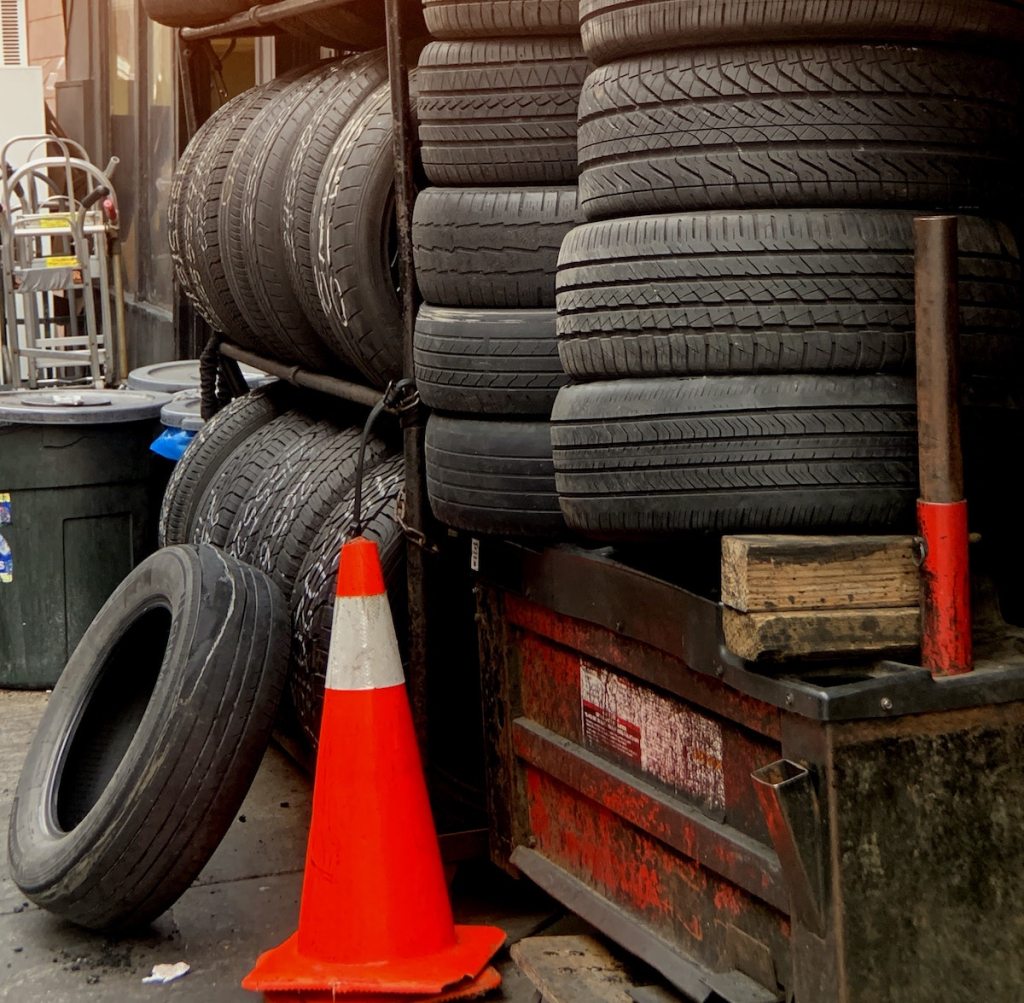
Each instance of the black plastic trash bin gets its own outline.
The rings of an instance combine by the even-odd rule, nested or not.
[[[125,575],[155,547],[157,512],[170,466],[148,449],[159,427],[158,414],[170,397],[154,392],[39,390],[0,393],[0,688],[45,688],[53,685],[92,618]]]

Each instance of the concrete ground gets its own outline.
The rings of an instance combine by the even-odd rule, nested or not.
[[[0,692],[0,1000],[18,1003],[127,1003],[172,999],[180,1003],[224,1003],[257,999],[238,985],[259,953],[283,940],[295,929],[311,794],[308,780],[279,749],[270,748],[252,788],[224,842],[189,891],[143,935],[116,941],[67,924],[27,903],[9,876],[6,853],[6,824],[23,758],[47,699],[44,693]],[[459,922],[490,922],[505,928],[510,942],[565,922],[551,901],[526,884],[512,882],[486,866],[463,865],[453,885],[453,902]],[[533,1003],[534,988],[508,959],[507,947],[499,959],[505,985],[488,999],[510,1003]],[[154,964],[187,961],[192,972],[169,985],[143,985]]]

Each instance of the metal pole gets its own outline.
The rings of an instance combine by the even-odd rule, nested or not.
[[[416,137],[409,86],[409,60],[404,5],[400,0],[385,0],[387,54],[392,106],[395,171],[395,196],[403,326],[403,377],[414,380],[413,339],[416,305],[416,292],[412,245],[412,211],[415,194],[413,168]],[[407,531],[407,572],[409,623],[408,689],[421,750],[425,753],[427,746],[427,683],[428,661],[427,623],[427,555],[423,546],[428,518],[424,460],[425,417],[421,406],[414,406],[402,415],[405,463],[404,518]]]
[[[959,414],[958,262],[957,217],[951,216],[917,218],[914,223],[916,251],[916,345],[920,497],[918,504],[919,532],[923,542],[922,587],[922,663],[937,676],[960,674],[973,669],[968,551],[967,504],[965,500]]]

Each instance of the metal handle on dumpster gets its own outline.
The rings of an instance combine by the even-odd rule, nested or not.
[[[916,344],[920,496],[917,507],[919,531],[923,546],[922,581],[922,663],[936,676],[956,675],[973,670],[968,549],[967,504],[965,500],[959,414],[958,261],[957,220],[955,216],[920,217],[914,221],[916,252]]]

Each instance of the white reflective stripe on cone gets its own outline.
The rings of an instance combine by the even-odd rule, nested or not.
[[[326,688],[336,690],[365,690],[395,686],[404,683],[404,673],[387,595],[366,596],[338,596],[335,601],[326,677]]]

